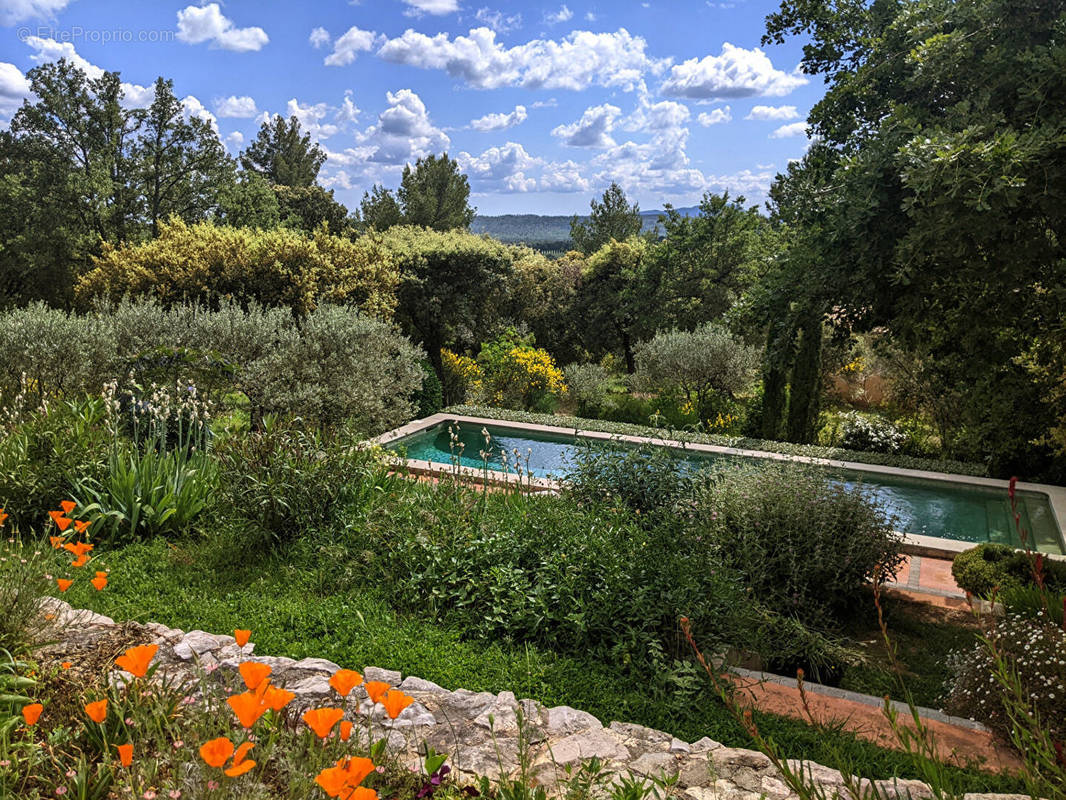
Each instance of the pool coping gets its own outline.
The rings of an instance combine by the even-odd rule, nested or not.
[[[803,463],[853,471],[941,481],[1006,491],[1010,483],[1006,480],[806,456],[745,449],[702,443],[685,442],[663,437],[649,437],[584,430],[578,426],[564,427],[439,412],[430,416],[416,420],[371,439],[372,443],[384,446],[447,422],[509,429],[521,432],[569,436],[598,441],[622,441],[635,444],[653,444],[678,450]],[[407,459],[408,468],[420,474],[439,475],[455,474],[473,480],[485,480],[498,485],[523,485],[534,491],[543,492],[559,491],[560,483],[547,478],[521,477],[511,473],[412,459]],[[980,543],[904,533],[904,552],[917,555],[950,559]],[[1060,545],[1066,554],[1066,487],[1017,481],[1016,488],[1020,491],[1039,493],[1047,496],[1054,520],[1059,530]],[[1066,555],[1043,554],[1057,560],[1066,560]]]

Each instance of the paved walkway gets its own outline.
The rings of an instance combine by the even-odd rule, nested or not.
[[[965,608],[969,606],[965,592],[958,587],[951,573],[952,560],[913,555],[906,557],[906,561],[893,582],[886,582],[885,587],[897,591],[911,599],[942,607],[953,608]]]

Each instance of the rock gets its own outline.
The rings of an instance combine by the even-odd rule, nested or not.
[[[211,634],[200,630],[194,630],[187,633],[182,637],[181,641],[174,645],[174,654],[184,661],[189,661],[222,647],[217,638]]]
[[[608,726],[610,730],[618,734],[625,739],[630,739],[645,742],[662,744],[669,743],[673,738],[670,734],[643,726],[635,724],[614,721]]]
[[[407,676],[399,685],[399,689],[407,693],[417,692],[434,693],[442,693],[447,692],[442,687],[430,681],[413,676]]]
[[[712,785],[717,776],[714,770],[714,766],[705,753],[696,753],[682,760],[679,770],[679,780],[681,784],[691,787],[706,786]]]
[[[933,793],[929,786],[921,781],[894,778],[887,780],[880,780],[873,782],[883,797],[894,798],[901,800],[928,798],[932,797]]]
[[[313,675],[287,685],[286,688],[296,694],[298,698],[304,697],[328,695],[333,691],[329,683],[329,678],[323,675]]]
[[[295,669],[327,673],[330,675],[339,670],[340,666],[329,660],[318,658],[304,658],[292,664],[290,668]]]
[[[703,737],[690,745],[691,752],[708,752],[722,747],[721,744],[707,737]]]
[[[365,681],[369,682],[374,681],[381,681],[389,684],[392,686],[399,686],[402,681],[402,674],[398,671],[369,666],[365,668],[363,673]],[[333,672],[340,667],[334,666]]]
[[[605,729],[590,729],[576,733],[554,742],[550,746],[549,760],[560,766],[575,765],[582,761],[595,757],[601,760],[609,760],[625,761],[629,759],[629,753],[614,736]]]
[[[433,726],[437,724],[436,717],[423,705],[416,702],[405,708],[397,718],[391,721],[391,727],[396,728]]]
[[[603,729],[602,723],[592,714],[566,706],[558,706],[547,709],[546,729],[549,737],[564,737],[584,730],[597,729]]]
[[[679,773],[678,758],[668,753],[646,753],[628,764],[628,768],[634,773],[648,777],[666,777],[671,778]]]
[[[714,764],[716,770],[720,776],[729,777],[730,773],[736,769],[745,768],[753,770],[765,770],[772,767],[772,763],[768,757],[762,753],[756,751],[741,749],[735,749],[722,747],[712,751],[710,756]]]
[[[676,738],[672,738],[670,742],[668,752],[676,754],[686,754],[691,752],[691,746],[685,742]]]

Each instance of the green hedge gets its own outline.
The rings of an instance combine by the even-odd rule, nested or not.
[[[615,434],[661,438],[666,437],[679,441],[814,458],[828,459],[908,469],[925,470],[973,476],[987,476],[987,468],[980,464],[950,460],[933,460],[895,454],[876,453],[716,434],[695,433],[690,431],[652,427],[567,416],[524,412],[485,406],[455,405],[444,409],[445,413],[481,417],[503,421],[522,422]]]

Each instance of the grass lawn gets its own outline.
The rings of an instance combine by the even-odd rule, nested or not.
[[[111,584],[100,594],[79,584],[64,597],[77,607],[88,607],[119,619],[153,620],[178,628],[226,632],[238,627],[250,627],[259,653],[272,655],[325,657],[347,667],[382,666],[417,675],[452,689],[508,691],[552,705],[564,704],[588,710],[605,722],[617,719],[666,730],[690,741],[705,735],[731,746],[751,746],[746,736],[696,680],[680,680],[668,691],[650,689],[653,684],[610,664],[566,656],[513,643],[466,641],[460,632],[416,615],[399,616],[383,600],[379,591],[358,581],[360,555],[327,540],[303,541],[282,551],[251,551],[222,531],[207,541],[172,542],[162,540],[102,549],[96,562],[111,569]],[[843,763],[869,777],[918,776],[908,757],[872,746],[843,733],[826,734],[787,718],[756,715],[760,729],[782,745],[790,757],[807,758],[830,765]],[[955,770],[967,791],[1016,791],[1017,782],[972,771]]]

